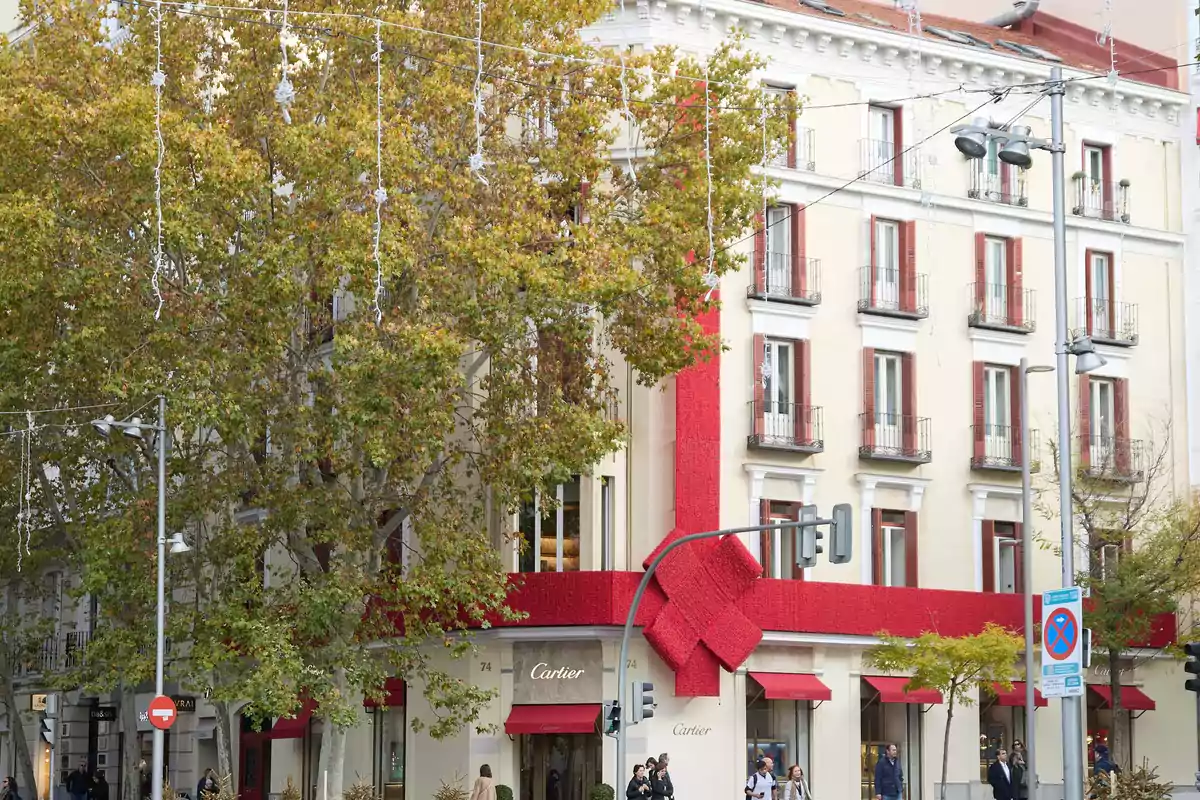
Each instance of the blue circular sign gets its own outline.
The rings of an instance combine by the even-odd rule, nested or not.
[[[1080,627],[1073,612],[1066,608],[1057,608],[1051,612],[1043,631],[1043,645],[1048,655],[1055,660],[1061,661],[1070,657],[1078,644]]]

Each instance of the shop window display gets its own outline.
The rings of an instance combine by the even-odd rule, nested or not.
[[[404,800],[406,715],[404,707],[374,709],[373,720],[376,744],[375,751],[375,785],[383,800]]]

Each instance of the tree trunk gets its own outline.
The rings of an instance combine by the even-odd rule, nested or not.
[[[229,781],[229,789],[236,793],[237,789],[232,773],[231,722],[228,703],[224,701],[219,701],[213,703],[216,713],[217,722],[215,730],[217,742],[217,752],[218,764],[217,771],[219,779],[223,787],[225,781]]]
[[[945,726],[943,744],[943,754],[941,774],[941,782],[939,796],[941,800],[945,800],[946,796],[946,786],[948,770],[950,735],[951,728],[954,712],[955,688],[952,686],[948,696],[946,725]]]
[[[1122,763],[1123,749],[1122,727],[1128,712],[1124,711],[1121,702],[1121,691],[1120,648],[1109,647],[1107,655],[1110,673],[1109,680],[1110,693],[1112,698],[1111,705],[1112,724],[1109,731],[1108,744],[1111,761],[1123,769],[1129,769],[1131,765]]]
[[[334,724],[327,716],[324,720],[324,729],[319,756],[316,797],[320,800],[341,800],[343,789],[346,730]]]
[[[23,718],[17,703],[16,693],[11,676],[12,670],[11,664],[5,659],[5,671],[2,679],[1,696],[6,707],[10,738],[14,743],[15,769],[19,789],[23,797],[32,798],[37,796],[36,780]]]
[[[141,800],[141,751],[137,726],[138,714],[134,689],[122,679],[118,684],[118,693],[120,698],[122,738],[122,758],[123,785],[119,795],[125,800]]]

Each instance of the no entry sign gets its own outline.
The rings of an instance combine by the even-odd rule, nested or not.
[[[148,707],[149,722],[157,729],[166,730],[172,726],[177,717],[177,709],[173,700],[169,697],[160,695],[151,700]]]
[[[1046,697],[1082,696],[1084,692],[1083,676],[1082,627],[1082,602],[1081,591],[1077,586],[1066,589],[1048,591],[1043,594],[1041,690]]]

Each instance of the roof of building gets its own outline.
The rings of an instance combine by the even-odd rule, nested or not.
[[[1006,30],[981,23],[933,14],[921,14],[921,30],[919,34],[911,34],[907,11],[867,0],[752,0],[765,5],[805,15],[825,18],[859,26],[894,30],[905,35],[916,35],[956,46],[993,51],[1010,56],[1048,63],[1053,63],[1097,74],[1107,74],[1110,67],[1108,46],[1096,44],[1096,32],[1039,11],[1030,19]],[[1178,69],[1172,60],[1158,53],[1121,42],[1117,50],[1117,70],[1126,74],[1126,79],[1173,89],[1178,88]]]

